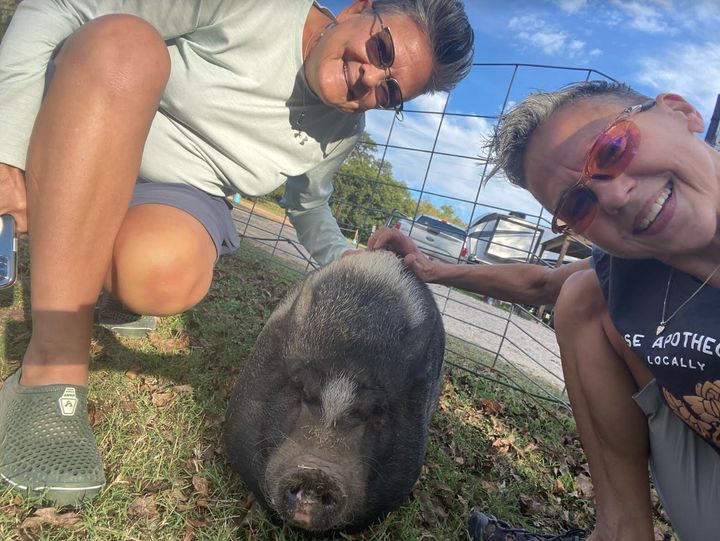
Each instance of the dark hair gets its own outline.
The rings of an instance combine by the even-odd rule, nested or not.
[[[494,156],[497,167],[503,170],[507,179],[515,185],[526,187],[526,180],[524,176],[524,165],[525,153],[530,139],[539,125],[561,109],[569,104],[588,99],[603,98],[616,101],[625,105],[632,105],[650,99],[622,83],[606,81],[584,81],[577,83],[573,83],[553,92],[537,92],[531,94],[499,119],[492,137],[487,146]]]
[[[433,67],[430,80],[422,92],[449,91],[468,74],[472,66],[474,50],[474,33],[469,23],[463,4],[457,0],[375,0],[372,7],[381,13],[396,13],[409,16],[427,37],[433,56]]]

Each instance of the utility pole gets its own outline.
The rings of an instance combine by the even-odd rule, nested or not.
[[[706,142],[718,150],[720,150],[720,137],[718,132],[718,128],[720,121],[720,93],[717,98],[715,106],[708,128],[705,139]]]

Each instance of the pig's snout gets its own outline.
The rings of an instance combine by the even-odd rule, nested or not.
[[[321,531],[338,527],[340,519],[343,515],[346,507],[347,497],[337,481],[324,471],[316,468],[300,468],[288,476],[280,483],[281,503],[279,513],[287,521],[305,529],[313,531]]]

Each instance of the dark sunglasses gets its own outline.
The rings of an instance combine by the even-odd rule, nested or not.
[[[648,110],[655,105],[655,101],[651,100],[640,104],[628,107],[597,137],[587,153],[581,177],[574,185],[562,193],[552,218],[552,232],[557,233],[564,233],[570,230],[577,234],[583,233],[591,224],[597,214],[598,198],[588,185],[591,180],[610,181],[624,172],[638,151],[641,137],[640,128],[629,119],[634,114]]]
[[[374,15],[376,16],[380,24],[381,29],[370,37],[366,43],[366,48],[369,60],[374,66],[387,71],[388,76],[375,87],[376,104],[383,109],[394,109],[399,116],[403,109],[403,96],[398,81],[391,76],[389,68],[393,65],[395,58],[395,50],[392,35],[389,28],[385,26],[380,15],[377,11],[373,10]]]

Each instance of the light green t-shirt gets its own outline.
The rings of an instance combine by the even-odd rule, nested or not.
[[[323,104],[307,86],[302,69],[302,31],[313,0],[25,0],[18,9],[0,46],[0,161],[24,169],[30,132],[42,98],[47,64],[54,48],[82,24],[103,14],[130,13],[149,21],[166,39],[171,60],[171,74],[147,139],[139,176],[152,182],[185,183],[219,196],[240,192],[247,195],[264,195],[286,182],[284,205],[302,243],[319,263],[326,264],[351,246],[344,240],[327,204],[332,191],[332,175],[351,151],[365,125],[363,114],[349,115]]]

